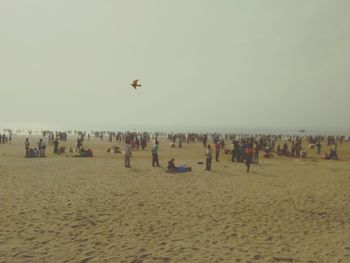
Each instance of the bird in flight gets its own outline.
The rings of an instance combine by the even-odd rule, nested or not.
[[[140,83],[139,85],[138,83],[139,79],[135,80],[134,80],[132,84],[129,84],[135,89],[137,89],[137,87],[141,87]]]

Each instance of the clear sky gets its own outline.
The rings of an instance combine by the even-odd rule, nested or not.
[[[95,128],[133,126],[196,127],[213,126],[241,128],[268,128],[344,130],[350,131],[349,111],[350,113],[350,1],[346,0],[268,0],[264,1],[230,0],[61,0],[0,0],[0,122],[21,122],[54,123]],[[129,83],[138,77],[143,86],[138,90],[133,90]]]

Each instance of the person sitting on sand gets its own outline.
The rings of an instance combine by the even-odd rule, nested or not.
[[[176,173],[176,167],[174,161],[175,160],[173,157],[172,159],[168,161],[168,163],[167,172],[172,173]]]
[[[30,148],[28,151],[28,158],[32,158],[39,157],[39,150],[36,148],[32,149],[34,148]]]
[[[80,152],[77,156],[76,154],[75,157],[93,157],[93,153],[91,149],[87,149],[87,150],[83,148],[81,148]]]

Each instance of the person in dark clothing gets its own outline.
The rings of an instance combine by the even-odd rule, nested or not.
[[[219,141],[217,141],[215,145],[215,158],[216,162],[219,162],[220,148],[221,146]]]
[[[253,160],[253,150],[252,145],[248,144],[245,148],[245,163],[247,168],[247,172],[248,174],[250,170],[250,166]]]
[[[205,171],[206,170],[210,171],[211,170],[212,154],[212,150],[210,145],[207,146],[206,157],[206,167]]]
[[[207,135],[204,135],[203,140],[203,146],[206,147],[208,138]]]
[[[79,152],[78,151],[80,152],[82,145],[82,143],[80,137],[78,137],[76,144],[76,148],[75,152]]]
[[[57,154],[58,154],[58,150],[60,150],[58,148],[59,142],[57,138],[56,138],[53,143],[54,143],[54,153]]]
[[[259,143],[256,143],[254,148],[253,163],[259,164],[258,163],[259,159],[259,155],[260,147]]]
[[[288,156],[288,147],[287,143],[284,143],[283,147],[282,148],[282,153],[284,156]]]
[[[168,163],[167,172],[172,173],[176,173],[176,167],[174,161],[175,160],[173,157],[172,159],[168,161]]]
[[[234,160],[238,161],[239,157],[239,143],[236,141],[234,141],[233,144],[232,154],[232,158],[231,161],[234,162],[236,161]]]

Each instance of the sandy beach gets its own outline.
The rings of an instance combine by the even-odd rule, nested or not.
[[[0,262],[210,262],[350,262],[350,143],[339,144],[339,161],[323,161],[310,150],[307,159],[295,159],[279,157],[261,160],[261,164],[252,166],[251,173],[247,175],[243,164],[230,162],[230,155],[222,155],[219,163],[213,162],[212,172],[204,171],[204,166],[196,163],[204,160],[204,150],[201,144],[186,145],[182,148],[170,148],[167,141],[161,139],[159,156],[162,168],[151,167],[150,146],[144,151],[135,151],[131,163],[132,169],[123,168],[124,155],[107,153],[105,149],[117,143],[95,140],[84,143],[96,154],[94,158],[77,158],[53,155],[51,144],[47,149],[47,158],[25,159],[23,146],[24,137],[15,136],[11,145],[0,145]],[[173,175],[165,173],[165,166],[172,156],[177,164],[185,164],[193,167],[193,172]],[[70,139],[61,145],[74,146],[74,140]],[[31,136],[31,142],[39,139]]]

